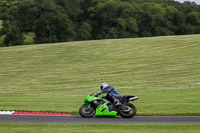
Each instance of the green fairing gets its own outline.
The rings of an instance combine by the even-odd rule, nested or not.
[[[89,103],[95,100],[100,99],[102,99],[97,97],[91,96],[87,96],[85,100],[84,99],[84,103]]]
[[[105,100],[104,99],[105,103],[97,107],[96,110],[95,117],[114,117],[114,118],[118,117],[118,115],[116,111],[109,111],[107,104],[108,102]],[[91,96],[87,96],[84,102],[85,104],[88,103],[89,103],[95,100],[101,99],[102,98]],[[105,96],[104,94],[103,96]]]
[[[104,104],[99,106],[96,108],[95,118],[96,117],[116,117],[114,118],[118,117],[118,115],[116,111],[112,111],[110,112],[107,105],[106,106],[107,103]]]

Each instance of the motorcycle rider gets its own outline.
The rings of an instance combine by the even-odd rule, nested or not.
[[[114,87],[107,85],[109,84],[105,82],[103,83],[102,83],[100,87],[101,91],[102,92],[97,93],[95,96],[97,97],[102,94],[105,93],[107,93],[107,98],[108,96],[110,100],[111,98],[111,101],[114,101],[114,103],[119,110],[123,110],[125,107],[122,105],[121,104],[119,100],[121,97],[121,96]]]

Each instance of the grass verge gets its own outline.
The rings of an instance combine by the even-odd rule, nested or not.
[[[133,133],[131,132],[138,133],[187,133],[198,133],[200,129],[200,124],[53,124],[39,123],[41,124],[35,123],[0,123],[1,133],[23,133],[27,132],[32,133],[44,132],[53,133],[61,133],[65,132],[76,133],[94,133],[92,132],[101,133],[108,132],[123,133],[121,132],[128,133]]]

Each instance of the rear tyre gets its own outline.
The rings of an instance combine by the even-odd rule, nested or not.
[[[86,118],[90,118],[93,117],[95,113],[95,109],[93,107],[92,108],[90,104],[84,104],[80,107],[79,112],[79,113],[82,117]]]
[[[133,118],[131,117],[135,116],[137,110],[135,106],[136,105],[134,105],[130,103],[125,103],[127,104],[123,104],[125,105],[127,109],[123,110],[125,111],[120,111],[119,113],[121,117],[126,118]]]

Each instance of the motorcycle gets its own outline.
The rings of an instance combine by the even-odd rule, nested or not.
[[[136,106],[131,103],[128,102],[133,101],[139,99],[139,97],[133,96],[124,96],[121,98],[120,99],[121,106],[122,106],[126,107],[122,110],[117,108],[117,106],[108,98],[108,94],[106,94],[100,97],[95,97],[95,93],[92,93],[85,98],[84,103],[80,108],[79,110],[79,114],[84,118],[90,118],[94,116],[97,117],[112,117],[116,118],[116,117],[120,116],[124,118],[133,118],[131,117],[135,116],[136,112],[137,111]]]

